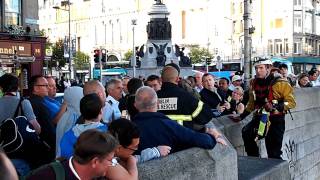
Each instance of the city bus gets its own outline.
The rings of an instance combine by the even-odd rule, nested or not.
[[[104,85],[111,79],[117,78],[115,79],[121,79],[123,77],[127,75],[127,70],[123,68],[117,67],[109,69],[102,69],[102,82],[100,82]],[[100,79],[100,69],[94,69],[93,72],[93,78],[96,79]]]
[[[232,62],[227,61],[225,62],[220,62],[222,63],[221,66],[220,71],[230,71],[234,72],[242,70],[242,63],[240,62]],[[207,67],[205,63],[198,63],[193,65],[193,70],[202,71],[200,72],[205,72],[207,71]],[[210,63],[212,64],[208,65],[208,72],[212,72],[219,71],[219,70],[216,63]]]
[[[293,65],[293,67],[295,74],[299,74],[303,72],[307,72],[311,70],[313,68],[318,68],[316,69],[320,70],[320,58],[318,57],[288,57],[290,58],[286,58],[291,61]]]
[[[221,62],[221,67],[219,72],[219,70],[216,64],[217,63],[212,63],[209,65],[208,66],[208,73],[220,78],[223,77],[230,79],[230,77],[234,75],[235,72],[242,70],[242,64],[241,62],[237,62],[227,61],[225,62]],[[194,64],[193,67],[194,72],[200,71],[201,72],[206,73],[207,71],[207,67],[204,63],[200,64],[202,63],[198,64]]]
[[[296,75],[301,73],[310,71],[313,68],[318,68],[316,69],[320,70],[320,58],[316,57],[280,57],[282,58],[276,57],[271,58],[272,62],[278,62],[287,64],[288,68],[288,74],[294,74]]]

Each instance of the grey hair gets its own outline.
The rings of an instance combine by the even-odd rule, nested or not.
[[[151,88],[147,86],[143,86],[138,89],[135,96],[135,101],[136,107],[140,112],[143,111],[150,110],[157,107],[158,98],[156,93],[153,88]]]
[[[123,82],[119,79],[112,79],[106,83],[106,87],[107,91],[110,89],[114,88],[115,85],[119,83],[121,83]]]

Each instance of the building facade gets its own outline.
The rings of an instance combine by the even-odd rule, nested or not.
[[[102,47],[108,49],[109,57],[113,57],[119,60],[123,59],[126,52],[133,49],[133,30],[132,20],[136,19],[135,31],[134,36],[135,42],[135,46],[141,46],[147,42],[147,31],[146,27],[150,18],[148,14],[152,5],[156,1],[146,0],[96,0],[74,1],[70,0],[71,30],[71,36],[75,37],[77,41],[77,49],[88,54],[93,60],[93,52],[95,48]],[[172,25],[172,43],[180,45],[186,45],[197,44],[208,49],[216,56],[218,55],[226,59],[233,59],[232,52],[232,47],[236,47],[232,37],[232,21],[230,17],[230,11],[231,0],[222,1],[218,0],[191,0],[175,1],[163,0],[170,12],[169,19]],[[54,9],[53,6],[61,6],[61,1],[55,0],[39,0],[40,28],[45,30],[51,42],[64,38],[68,32],[68,12]]]
[[[280,1],[276,0],[262,0],[260,1],[253,1],[252,6],[252,24],[255,28],[255,32],[252,35],[252,50],[253,56],[267,55],[291,60],[297,63],[313,61],[320,65],[320,7],[319,0],[284,0]],[[304,70],[310,70],[312,66],[311,65],[307,67],[296,67],[296,73],[299,73]]]
[[[22,86],[23,89],[28,89],[28,79],[33,75],[42,74],[43,61],[45,54],[45,48],[46,38],[41,35],[38,26],[38,0],[0,0],[0,71],[0,76],[4,73],[15,73],[20,76],[23,81]]]

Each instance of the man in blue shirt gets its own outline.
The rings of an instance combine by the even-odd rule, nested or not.
[[[56,92],[57,90],[56,83],[53,77],[49,76],[50,77],[46,77],[46,79],[48,83],[48,97],[47,95],[44,99],[44,104],[48,109],[50,117],[50,120],[56,125],[65,111],[66,111],[67,103],[65,103],[61,104],[59,101],[55,100]]]
[[[177,122],[170,119],[165,115],[157,112],[158,100],[156,92],[152,88],[144,86],[138,89],[135,99],[135,106],[140,112],[135,116],[133,120],[137,125],[140,131],[140,142],[137,153],[138,155],[143,149],[155,147],[161,145],[166,145],[172,147],[171,152],[175,152],[192,147],[198,147],[208,149],[212,149],[216,144],[216,138],[222,138],[217,131],[213,129],[207,129],[212,132],[200,133],[193,130],[180,125]],[[218,135],[214,137],[209,133]]]

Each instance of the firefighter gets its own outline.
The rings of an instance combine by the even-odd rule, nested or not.
[[[164,113],[171,119],[176,121],[180,124],[191,129],[202,132],[208,132],[214,136],[217,142],[223,145],[227,145],[221,134],[215,129],[214,124],[210,122],[213,118],[213,114],[209,106],[205,104],[201,101],[197,99],[188,92],[178,86],[179,78],[179,72],[177,68],[170,65],[166,65],[161,72],[162,84],[161,90],[157,91],[159,105],[158,106],[158,112]]]
[[[254,65],[256,73],[255,78],[250,81],[249,97],[249,101],[244,112],[240,116],[234,115],[230,116],[231,119],[237,122],[243,119],[252,112],[254,112],[252,120],[242,129],[242,136],[247,154],[249,156],[254,156],[259,157],[259,150],[257,144],[257,140],[260,139],[265,138],[267,153],[269,158],[274,158],[281,159],[282,150],[281,150],[284,132],[285,132],[285,115],[290,109],[295,107],[296,105],[295,99],[293,95],[293,89],[290,85],[287,80],[281,77],[270,74],[270,71],[272,67],[272,63],[270,59],[264,58],[259,58]]]
[[[203,125],[207,124],[213,117],[210,109],[203,102],[198,100],[186,91],[178,86],[179,79],[178,72],[176,69],[170,66],[167,66],[163,68],[161,75],[162,81],[163,83],[161,89],[157,93],[159,100],[159,111],[167,115],[172,119],[177,121],[181,124],[192,129],[198,130],[198,131],[204,127]]]

